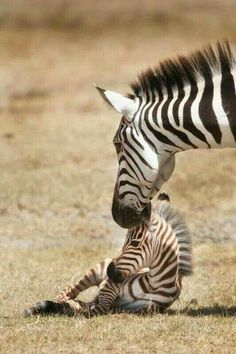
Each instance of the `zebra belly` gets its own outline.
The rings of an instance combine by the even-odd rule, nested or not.
[[[142,299],[138,299],[140,300],[134,300],[131,302],[124,303],[118,304],[116,302],[115,307],[116,308],[118,308],[124,310],[137,310],[137,311],[141,309],[145,306],[149,306],[147,305],[150,304],[150,300]]]
[[[146,274],[145,273],[141,274],[137,274],[133,276],[128,279],[121,285],[120,292],[118,296],[115,301],[114,307],[122,309],[127,310],[139,309],[152,303],[153,303],[165,308],[169,307],[179,296],[181,289],[176,285],[169,289],[164,289],[162,288],[158,289],[154,292],[144,291],[140,284],[140,279]]]
[[[144,273],[142,274],[137,274],[124,281],[120,289],[120,292],[118,296],[115,301],[115,307],[123,308],[125,309],[137,307],[141,307],[148,302],[144,299],[146,294],[140,285],[139,281],[141,277],[143,277]]]

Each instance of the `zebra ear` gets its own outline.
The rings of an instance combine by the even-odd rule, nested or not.
[[[118,93],[100,88],[94,84],[94,85],[106,103],[107,103],[111,106],[117,111],[123,115],[129,120],[132,120],[134,115],[138,108],[138,102],[133,99],[124,96]]]

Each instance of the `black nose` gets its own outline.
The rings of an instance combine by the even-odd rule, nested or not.
[[[149,221],[148,220],[150,219],[151,211],[151,203],[148,203],[141,212],[138,212],[136,208],[127,206],[123,206],[121,202],[117,199],[113,199],[112,212],[113,219],[123,228],[125,228],[129,229],[137,226],[140,225],[143,220]]]
[[[107,274],[108,278],[114,282],[115,283],[119,283],[123,281],[123,277],[121,271],[120,271],[115,268],[115,264],[112,262],[111,262],[108,267],[107,270]]]
[[[113,218],[122,228],[126,228],[129,229],[134,227],[140,224],[142,220],[141,214],[137,214],[136,210],[132,208],[127,206],[123,206],[119,203],[113,202],[112,209],[112,214]]]

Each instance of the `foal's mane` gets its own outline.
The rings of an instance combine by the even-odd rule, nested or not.
[[[210,45],[205,46],[203,49],[194,51],[189,56],[178,56],[177,58],[167,59],[159,63],[156,67],[148,69],[139,75],[136,81],[132,82],[130,86],[133,92],[127,96],[133,98],[137,96],[150,98],[150,96],[162,96],[166,91],[169,95],[177,88],[181,91],[186,83],[190,83],[191,85],[195,85],[203,78],[207,81],[213,77],[215,73],[227,74],[235,67],[236,62],[227,39],[223,41],[218,41],[214,47]]]
[[[158,214],[162,218],[166,220],[166,221],[171,227],[175,234],[179,247],[179,270],[180,274],[184,276],[192,274],[192,247],[191,234],[183,218],[177,211],[172,208],[166,203],[161,203],[154,206],[154,212]]]

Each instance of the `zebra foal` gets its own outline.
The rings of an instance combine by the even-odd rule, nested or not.
[[[121,253],[118,257],[101,262],[88,272],[84,276],[77,284],[68,287],[57,295],[54,301],[44,301],[25,311],[26,315],[49,313],[58,313],[70,315],[76,315],[80,314],[89,317],[96,315],[108,313],[109,311],[118,312],[140,312],[161,311],[166,309],[178,298],[182,288],[182,277],[191,274],[192,270],[191,241],[189,232],[185,224],[177,213],[169,207],[169,198],[165,193],[161,193],[156,204],[151,210],[151,220],[145,220],[138,226],[128,231]],[[96,298],[93,302],[87,303],[75,299],[78,294],[92,286],[98,286],[99,290]]]

